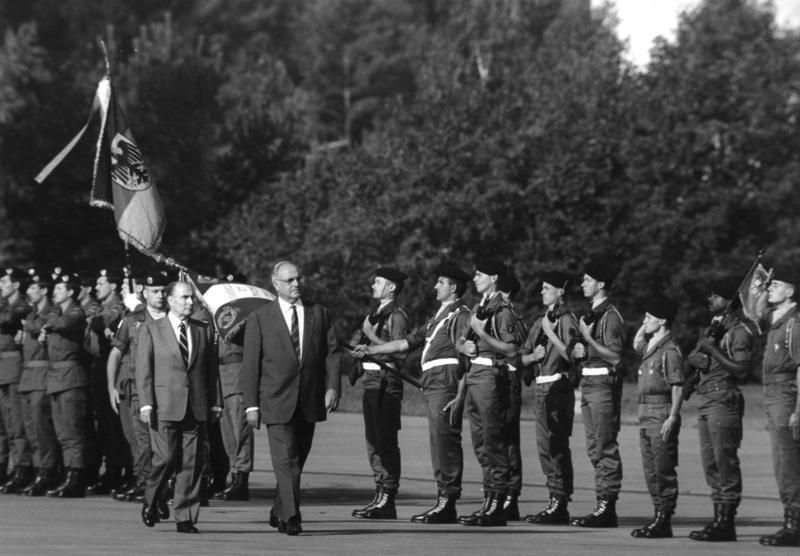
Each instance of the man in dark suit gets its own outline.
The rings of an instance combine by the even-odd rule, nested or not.
[[[151,436],[153,455],[151,472],[147,482],[142,517],[145,524],[151,528],[160,518],[167,519],[168,512],[161,495],[171,474],[176,471],[174,509],[178,533],[197,533],[196,523],[199,511],[199,499],[203,462],[202,452],[205,438],[205,425],[210,416],[218,418],[221,411],[218,369],[211,331],[206,323],[189,317],[193,312],[194,297],[192,287],[186,282],[174,282],[167,287],[168,314],[166,318],[145,322],[140,331],[136,360],[136,382],[141,405],[140,418],[155,430]]]
[[[271,279],[279,299],[260,308],[249,316],[245,329],[243,363],[239,378],[239,389],[242,393],[248,422],[256,429],[263,420],[267,427],[272,462],[277,482],[276,495],[270,515],[270,525],[289,535],[302,533],[300,509],[300,477],[311,446],[316,423],[326,419],[326,412],[334,411],[338,404],[340,389],[339,352],[330,317],[325,307],[301,299],[302,276],[299,267],[291,261],[280,261],[273,268]]]

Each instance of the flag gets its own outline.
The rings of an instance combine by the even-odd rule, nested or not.
[[[120,238],[149,255],[160,245],[165,225],[164,209],[159,195],[144,164],[142,154],[135,142],[124,113],[116,100],[110,77],[106,76],[99,82],[88,122],[61,152],[36,176],[35,180],[41,183],[69,153],[85,132],[95,112],[100,111],[101,125],[97,143],[90,200],[92,206],[113,209]]]
[[[181,277],[190,283],[202,298],[202,302],[212,316],[216,329],[223,340],[228,341],[238,333],[244,325],[247,318],[254,310],[275,299],[275,295],[265,289],[247,284],[226,282],[197,274],[187,269]]]
[[[753,265],[749,272],[741,283],[738,293],[744,315],[750,320],[757,323],[761,317],[759,304],[759,300],[766,294],[766,290],[770,279],[770,273],[759,263]]]

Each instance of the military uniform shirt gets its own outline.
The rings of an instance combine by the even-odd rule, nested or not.
[[[624,327],[624,322],[618,310],[606,299],[592,311],[600,316],[595,320],[591,336],[596,341],[618,355],[622,353],[625,334]],[[587,358],[582,367],[606,367],[612,370],[616,367],[606,360],[590,345],[586,344]]]

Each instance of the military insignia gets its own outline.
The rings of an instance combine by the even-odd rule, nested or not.
[[[137,145],[121,133],[117,133],[111,141],[111,176],[114,183],[122,188],[134,191],[140,191],[148,189],[151,185],[148,171],[144,165],[141,153]]]
[[[99,276],[102,277],[107,278],[108,274],[108,271],[105,269],[101,269],[99,272]]]
[[[219,313],[217,316],[217,324],[220,329],[226,329],[233,325],[240,311],[240,309],[231,306],[227,306],[220,309]]]

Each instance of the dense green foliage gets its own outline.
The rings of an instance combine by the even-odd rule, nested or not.
[[[610,11],[564,10],[580,2],[476,0],[466,3],[439,0],[173,1],[167,13],[157,1],[104,0],[93,4],[32,0],[0,5],[0,184],[0,255],[5,262],[65,263],[88,268],[123,259],[111,214],[87,207],[93,140],[87,141],[41,186],[30,179],[85,121],[94,88],[104,69],[95,38],[108,42],[116,86],[146,161],[165,201],[168,222],[163,251],[189,266],[210,273],[236,267],[265,285],[272,262],[288,256],[303,262],[310,289],[340,315],[344,328],[355,326],[367,308],[370,274],[380,264],[396,264],[412,275],[403,299],[414,321],[420,321],[432,299],[433,267],[445,260],[455,260],[468,270],[477,256],[493,253],[511,263],[525,285],[518,304],[528,318],[539,311],[537,272],[557,266],[577,274],[590,256],[616,257],[622,269],[614,292],[630,326],[636,325],[647,297],[664,292],[682,302],[677,335],[687,344],[704,318],[703,284],[712,277],[743,274],[760,247],[800,258],[800,186],[800,37],[777,27],[770,6],[746,0],[707,0],[681,17],[676,41],[655,43],[651,65],[641,71],[626,64]]]

